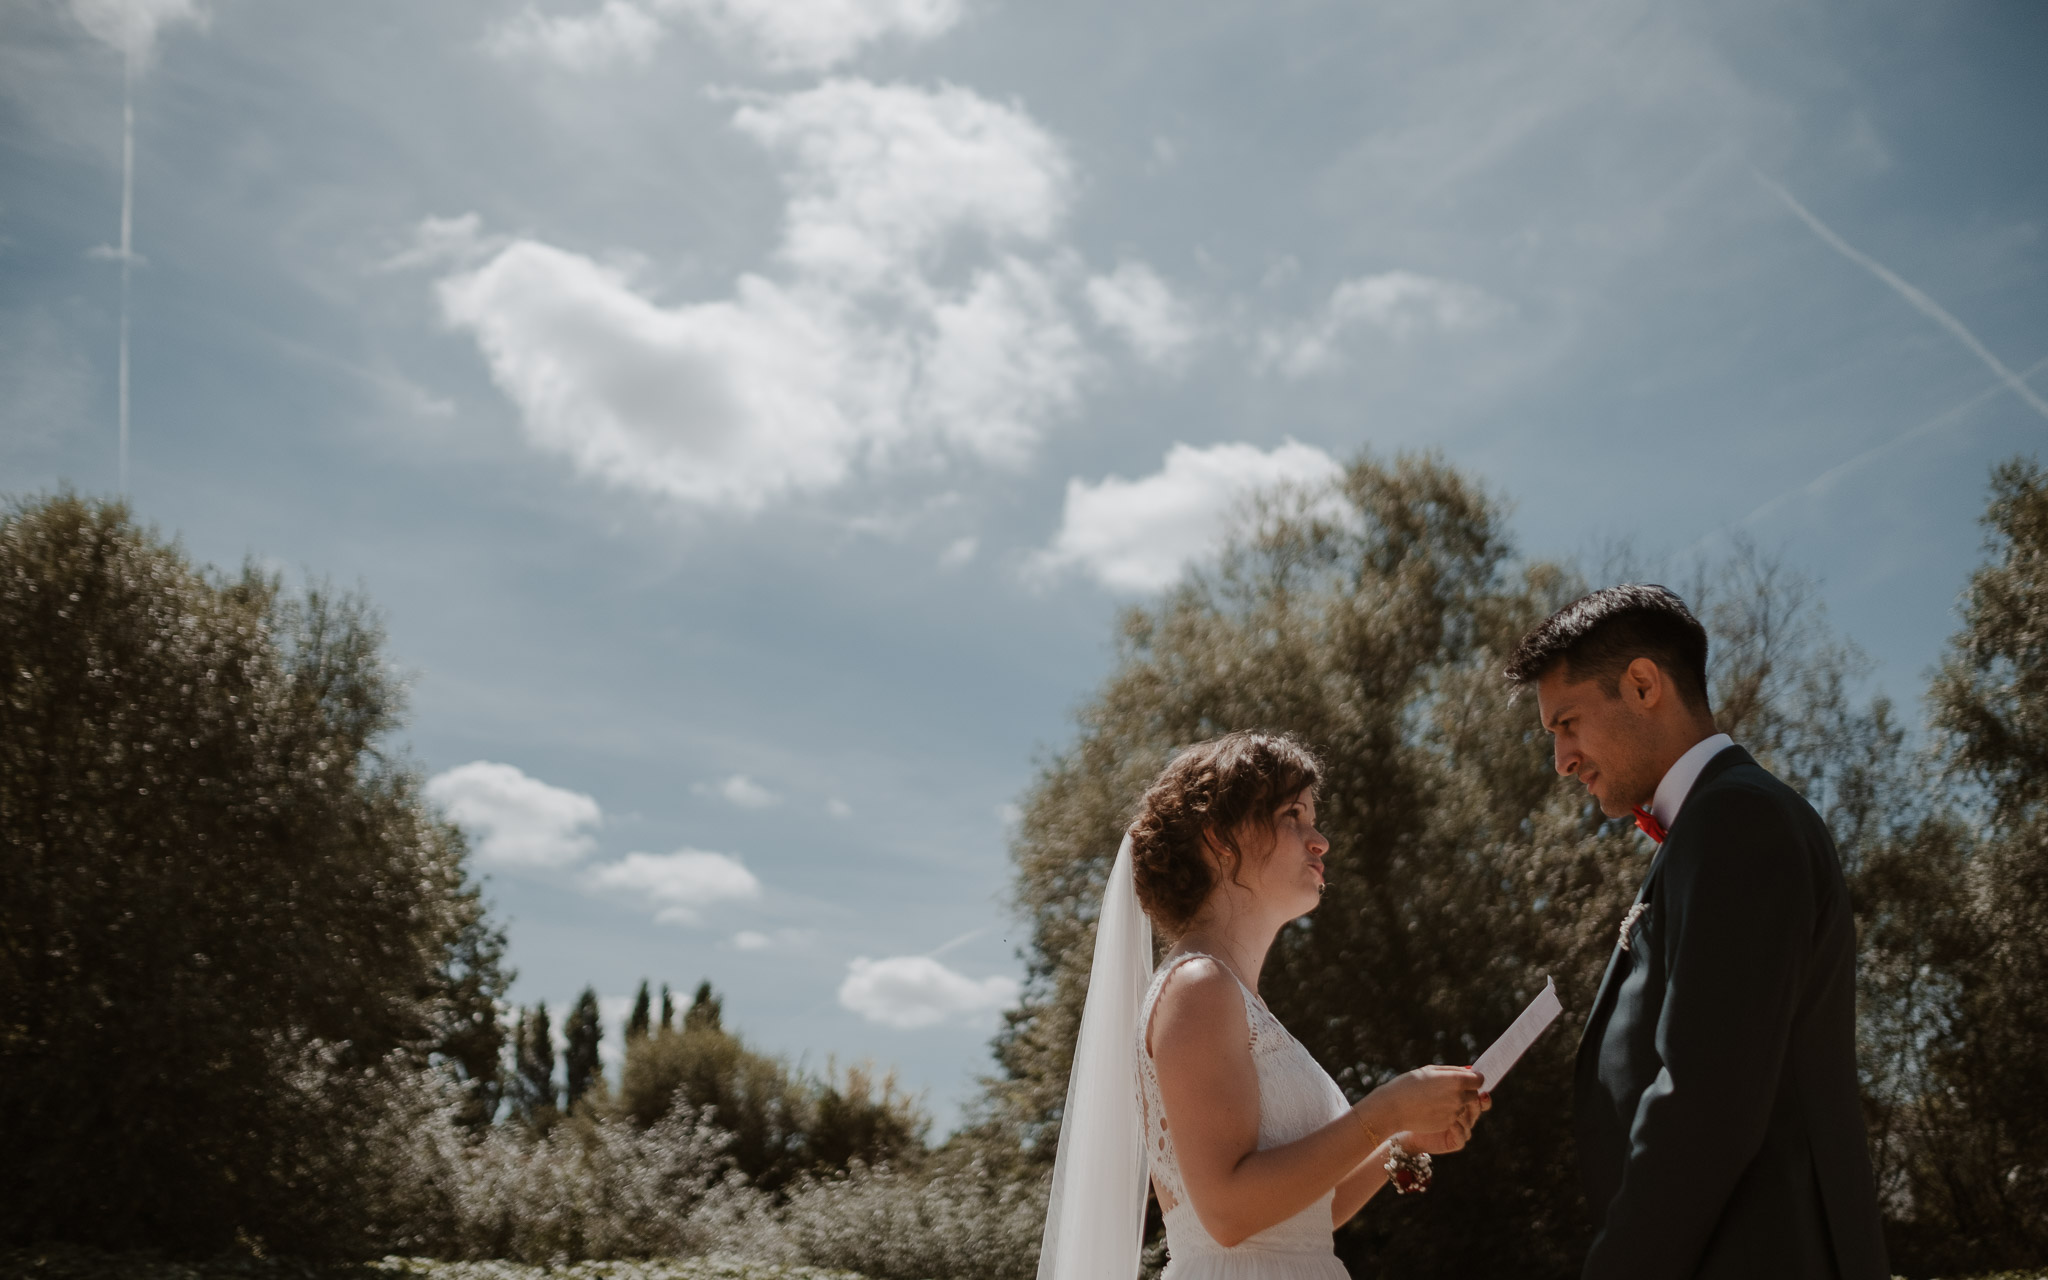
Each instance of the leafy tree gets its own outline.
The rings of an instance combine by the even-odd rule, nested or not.
[[[1025,998],[996,1041],[999,1066],[979,1136],[985,1144],[1011,1138],[1042,1162],[1053,1152],[1103,879],[1137,795],[1178,746],[1244,727],[1292,731],[1316,748],[1326,763],[1319,823],[1334,845],[1323,906],[1277,939],[1261,986],[1268,1001],[1353,1098],[1419,1062],[1468,1062],[1553,975],[1569,1014],[1533,1049],[1466,1153],[1442,1166],[1442,1193],[1413,1204],[1376,1204],[1338,1238],[1353,1275],[1575,1275],[1590,1231],[1570,1147],[1572,1055],[1620,919],[1653,850],[1628,824],[1606,822],[1577,785],[1560,784],[1532,707],[1513,704],[1498,670],[1517,637],[1584,588],[1559,566],[1513,562],[1498,505],[1438,459],[1354,462],[1334,492],[1282,492],[1248,510],[1219,566],[1123,618],[1118,666],[1081,714],[1078,739],[1048,764],[1031,793],[1015,844],[1016,897],[1031,926]],[[1687,589],[1715,634],[1713,692],[1724,724],[1764,760],[1879,834],[1899,825],[1877,780],[1896,754],[1887,708],[1857,706],[1848,695],[1855,655],[1828,642],[1805,586],[1747,551]]]
[[[441,1027],[437,1042],[439,1056],[463,1085],[467,1101],[459,1120],[473,1132],[495,1119],[504,1097],[503,1059],[507,1036],[498,1011],[515,975],[504,963],[506,934],[480,912],[465,924],[452,947],[447,970],[449,980],[446,996],[438,1013]]]
[[[349,1188],[329,1177],[361,1117],[323,1103],[381,1065],[439,1054],[467,1062],[490,1028],[476,1019],[477,1003],[499,989],[498,951],[464,871],[463,841],[420,800],[418,776],[381,745],[401,714],[400,692],[381,659],[382,633],[363,603],[316,589],[295,597],[260,572],[216,577],[191,566],[177,546],[134,524],[125,506],[62,496],[13,504],[0,523],[0,1051],[0,1115],[6,1116],[7,1158],[0,1161],[0,1240],[68,1239],[203,1252],[242,1238],[285,1248],[330,1247],[324,1225],[346,1220]]]
[[[625,1031],[625,1038],[629,1041],[644,1037],[650,1033],[651,1024],[649,983],[643,979],[634,1002]]]
[[[643,1128],[650,1128],[680,1105],[693,1109],[733,1137],[726,1153],[736,1168],[763,1190],[780,1191],[804,1173],[844,1171],[855,1159],[870,1165],[895,1161],[919,1153],[928,1122],[912,1100],[897,1092],[892,1078],[877,1079],[866,1069],[851,1070],[842,1084],[835,1074],[822,1081],[811,1080],[774,1057],[749,1049],[740,1037],[722,1027],[722,1002],[707,982],[700,985],[679,1029],[667,1028],[628,1044],[613,1109]]]
[[[2048,1254],[2048,1077],[2041,1051],[2048,1042],[2048,470],[2017,459],[1995,470],[1986,521],[1991,561],[1972,576],[1963,602],[1963,628],[1953,639],[1928,696],[1940,761],[1959,788],[1953,811],[1930,822],[1913,845],[1908,886],[1917,904],[1915,949],[1933,1012],[1921,1020],[1925,1073],[1917,1105],[1904,1108],[1893,1131],[1906,1258],[1917,1267],[2032,1265]]]
[[[674,1006],[671,992],[668,983],[662,985],[660,1012],[660,1027],[664,1030],[673,1029],[674,1021]]]
[[[564,1062],[564,1108],[572,1113],[593,1085],[601,1086],[600,1047],[603,1033],[595,988],[586,987],[566,1019],[564,1026],[565,1049]]]

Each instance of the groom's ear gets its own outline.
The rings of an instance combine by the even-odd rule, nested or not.
[[[1625,700],[1646,709],[1659,705],[1668,694],[1669,690],[1662,671],[1651,658],[1639,657],[1631,661],[1622,673],[1619,692]]]

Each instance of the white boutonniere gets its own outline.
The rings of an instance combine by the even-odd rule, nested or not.
[[[1638,901],[1629,910],[1620,925],[1620,946],[1623,951],[1631,951],[1631,934],[1638,921],[1649,905],[1647,901]]]

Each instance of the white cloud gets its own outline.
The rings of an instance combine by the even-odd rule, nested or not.
[[[786,179],[792,193],[781,256],[804,274],[862,289],[901,284],[914,294],[922,282],[901,280],[898,273],[919,267],[961,233],[976,233],[998,241],[1042,241],[1050,237],[1068,208],[1073,176],[1063,147],[1020,107],[993,102],[965,88],[943,85],[935,90],[834,78],[812,89],[744,104],[733,116],[741,132],[795,162]]]
[[[847,60],[871,43],[891,36],[915,42],[934,39],[955,25],[963,14],[962,0],[655,0],[663,9],[691,16],[707,28],[724,47],[775,71],[822,71]]]
[[[1098,323],[1120,336],[1142,360],[1155,366],[1170,367],[1178,363],[1200,334],[1195,312],[1146,264],[1126,260],[1109,274],[1093,276],[1086,284],[1085,294]]]
[[[1005,258],[996,268],[978,272],[962,297],[936,302],[930,313],[934,332],[926,348],[921,380],[911,399],[911,413],[941,439],[968,453],[1011,464],[1022,463],[1038,440],[1041,424],[1076,404],[1084,359],[1082,345],[1044,272],[1016,258]]]
[[[1021,822],[1023,812],[1020,806],[1010,802],[1004,802],[996,806],[994,812],[999,823],[1006,827],[1012,827]]]
[[[204,23],[206,16],[195,0],[70,0],[71,11],[80,23],[96,38],[140,62],[146,61],[152,53],[156,37],[161,29],[178,22]]]
[[[439,299],[450,323],[473,332],[499,387],[519,406],[527,435],[537,447],[568,458],[578,471],[622,488],[703,505],[755,511],[773,497],[832,488],[845,478],[862,433],[845,409],[859,407],[848,369],[849,335],[769,281],[745,276],[733,300],[667,309],[648,301],[618,270],[542,243],[521,239],[479,269],[443,279]]]
[[[1508,308],[1501,302],[1477,287],[1400,270],[1340,282],[1319,314],[1304,324],[1267,330],[1259,339],[1259,363],[1292,378],[1334,369],[1343,359],[1342,339],[1360,327],[1374,329],[1398,341],[1429,332],[1449,333],[1479,328],[1502,316]]]
[[[599,9],[547,16],[532,6],[488,32],[483,43],[489,52],[506,59],[538,59],[573,72],[598,72],[624,65],[645,65],[665,33],[665,22],[688,19],[708,32],[726,52],[772,71],[823,71],[851,59],[869,44],[892,37],[915,43],[934,39],[953,27],[963,15],[962,0],[607,0]]]
[[[764,809],[779,803],[780,796],[746,776],[735,774],[714,784],[694,784],[692,790],[698,794],[719,796],[735,806],[752,809]]]
[[[800,93],[755,99],[736,110],[735,124],[790,164],[781,280],[742,274],[729,298],[667,306],[646,295],[627,271],[533,239],[505,240],[438,281],[444,319],[475,337],[496,383],[516,405],[528,440],[608,485],[700,506],[751,512],[786,496],[823,493],[844,484],[857,466],[960,455],[1014,465],[1029,454],[1048,423],[1077,403],[1089,359],[1060,299],[1055,270],[1020,258],[1014,249],[1047,241],[1065,212],[1071,179],[1062,148],[1022,111],[949,86],[932,91],[839,79]],[[415,254],[450,256],[481,240],[475,223],[459,217],[423,223]],[[943,266],[959,262],[954,283],[937,278]]]
[[[827,801],[826,808],[828,814],[837,819],[848,819],[853,815],[854,811],[851,805],[839,798],[832,798]]]
[[[980,1014],[1005,1008],[1017,999],[1020,984],[1006,976],[971,979],[930,956],[901,956],[875,960],[863,956],[852,961],[837,994],[841,1006],[873,1022],[901,1029],[915,1029],[957,1018],[970,1019]]]
[[[600,1020],[604,1033],[599,1046],[601,1064],[608,1071],[615,1070],[622,1065],[624,1058],[625,1029],[635,997],[623,995],[601,996],[598,1000]]]
[[[1167,452],[1161,471],[1130,481],[1112,475],[1093,485],[1074,477],[1068,483],[1061,525],[1050,547],[1034,556],[1030,570],[1046,577],[1068,569],[1082,569],[1111,590],[1155,591],[1176,581],[1187,567],[1211,557],[1221,547],[1234,513],[1256,491],[1287,485],[1307,487],[1334,481],[1342,472],[1338,463],[1319,448],[1289,441],[1267,452],[1243,443],[1223,443],[1203,450],[1178,443]]]
[[[941,568],[954,569],[962,567],[974,560],[979,548],[979,539],[974,536],[964,536],[955,540],[944,549],[939,558]]]
[[[486,51],[502,59],[542,61],[573,72],[593,72],[623,65],[646,65],[663,35],[662,25],[642,7],[627,0],[606,0],[602,7],[582,14],[545,15],[531,6],[490,31],[483,40]]]
[[[733,935],[731,943],[736,949],[747,951],[765,950],[771,946],[772,940],[767,934],[750,930],[743,930]]]
[[[690,925],[700,924],[704,910],[719,903],[755,900],[762,892],[761,882],[737,859],[720,853],[686,849],[669,854],[629,853],[624,859],[592,868],[585,879],[591,889],[631,894],[655,907],[657,922]]]
[[[470,831],[477,839],[476,854],[482,862],[509,867],[554,867],[574,864],[594,852],[595,842],[585,829],[601,825],[601,810],[592,796],[547,784],[508,764],[476,760],[434,776],[425,786],[425,796],[441,807],[450,820]]]

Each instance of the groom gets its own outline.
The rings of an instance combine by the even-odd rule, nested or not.
[[[1587,1280],[1800,1277],[1881,1280],[1889,1275],[1860,1105],[1855,1050],[1855,930],[1834,845],[1814,809],[1715,728],[1706,688],[1707,633],[1678,597],[1661,586],[1630,584],[1592,593],[1560,611],[1523,639],[1505,671],[1511,683],[1536,688],[1542,724],[1553,735],[1557,771],[1578,778],[1611,818],[1631,814],[1661,846],[1626,917],[1588,1019],[1577,1060],[1575,1132],[1582,1178],[1598,1229],[1582,1273]]]

